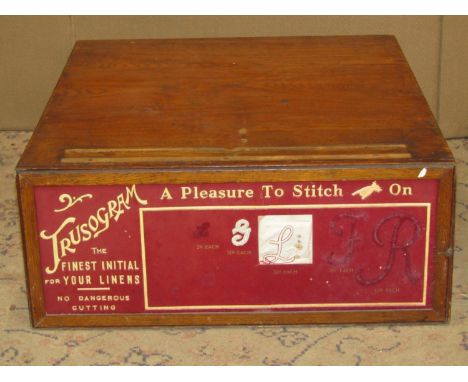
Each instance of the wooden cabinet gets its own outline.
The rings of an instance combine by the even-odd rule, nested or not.
[[[338,323],[447,321],[450,310],[453,238],[454,160],[395,38],[388,36],[337,37],[239,38],[221,39],[78,41],[16,170],[21,212],[25,259],[32,323],[38,327],[65,326],[105,326]]]

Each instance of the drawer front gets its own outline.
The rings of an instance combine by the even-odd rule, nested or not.
[[[450,195],[446,170],[412,170],[413,176],[399,172],[391,179],[392,170],[384,169],[372,177],[362,171],[308,172],[236,173],[171,174],[121,175],[120,179],[85,175],[32,176],[22,190],[23,219],[26,199],[30,198],[35,211],[32,224],[24,224],[25,236],[33,317],[39,318],[39,326],[59,325],[149,325],[154,324],[343,322],[444,320],[447,315],[448,284],[450,277],[440,224],[452,202],[441,198],[441,192]]]

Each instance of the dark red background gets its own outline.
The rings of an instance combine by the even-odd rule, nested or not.
[[[305,310],[330,309],[385,309],[389,306],[370,307],[368,303],[402,303],[391,308],[410,308],[404,303],[421,301],[423,284],[426,214],[426,207],[387,207],[371,208],[363,206],[359,208],[242,210],[243,209],[192,211],[144,211],[148,306],[153,307],[169,306],[191,311],[186,306],[202,305],[211,310],[225,310],[229,308],[210,308],[209,305],[265,305],[260,310],[271,309],[270,304],[317,304],[354,303],[354,307],[312,307]],[[86,303],[78,302],[78,296],[103,295],[127,295],[131,301],[115,303],[115,310],[108,313],[157,313],[162,310],[145,310],[139,214],[139,207],[208,206],[212,205],[227,206],[309,204],[431,203],[431,231],[426,305],[418,308],[427,308],[431,306],[432,258],[434,253],[437,180],[402,180],[397,182],[414,190],[412,196],[393,196],[388,193],[388,186],[397,181],[378,181],[384,191],[363,200],[350,194],[357,189],[370,184],[372,180],[315,183],[327,186],[337,183],[343,189],[344,197],[330,198],[291,198],[293,184],[310,184],[305,182],[271,183],[285,189],[285,197],[266,199],[261,197],[261,183],[199,185],[200,188],[252,188],[255,192],[255,198],[237,200],[229,199],[179,200],[179,185],[167,185],[173,196],[174,200],[159,200],[165,185],[136,185],[139,197],[148,200],[148,206],[141,206],[133,199],[130,209],[97,238],[80,244],[75,254],[69,254],[63,261],[126,259],[139,261],[140,271],[104,272],[139,275],[141,283],[137,285],[118,285],[105,292],[89,291],[77,291],[77,286],[44,285],[46,312],[56,314],[84,313],[75,308]],[[313,265],[259,265],[257,247],[257,216],[267,214],[313,214]],[[39,231],[54,232],[67,216],[74,216],[80,224],[124,190],[126,185],[115,186],[42,186],[35,189]],[[411,249],[412,267],[421,276],[417,282],[410,282],[404,271],[404,259],[401,253],[397,253],[393,267],[386,278],[375,285],[363,286],[356,281],[356,273],[364,267],[367,276],[377,275],[379,266],[384,265],[390,248],[377,246],[372,239],[373,229],[384,217],[398,213],[410,214],[418,220],[422,229],[421,235]],[[340,238],[330,230],[330,223],[337,214],[345,212],[358,215],[357,232],[362,239],[357,245],[351,262],[344,266],[332,266],[326,261],[331,251],[342,252]],[[234,247],[231,243],[232,229],[239,218],[247,218],[253,230],[248,244],[242,247]],[[40,238],[40,248],[44,279],[59,278],[68,273],[59,270],[52,276],[46,275],[44,268],[53,264],[51,242]],[[62,206],[57,199],[62,192],[77,196],[87,193],[93,194],[93,198],[84,200],[68,210],[60,213],[53,212]],[[208,236],[194,237],[196,227],[206,222],[210,224]],[[106,247],[108,254],[92,254],[91,247]],[[382,231],[384,238],[390,238],[392,225],[388,224]],[[219,249],[195,249],[213,244],[219,245]],[[250,251],[250,254],[227,254],[235,250]],[[69,302],[58,301],[58,296],[69,296]],[[94,278],[99,273],[82,271],[73,274],[92,274]]]

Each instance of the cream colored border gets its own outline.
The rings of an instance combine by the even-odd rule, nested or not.
[[[428,266],[429,262],[429,245],[430,233],[431,203],[375,203],[373,204],[325,204],[303,205],[273,205],[251,206],[199,206],[177,207],[147,207],[139,209],[140,230],[144,293],[145,310],[175,311],[184,310],[200,310],[255,309],[280,308],[316,308],[375,307],[420,307],[426,305],[427,297]],[[413,302],[392,302],[370,303],[343,303],[287,304],[253,305],[224,305],[192,306],[165,306],[157,307],[149,306],[147,291],[146,254],[144,235],[144,212],[149,211],[206,210],[263,210],[286,209],[317,209],[362,208],[387,208],[390,207],[426,207],[427,214],[424,271],[422,301]]]

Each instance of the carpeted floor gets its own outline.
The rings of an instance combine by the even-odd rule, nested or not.
[[[0,365],[257,365],[428,365],[468,365],[468,140],[451,140],[450,145],[458,161],[458,180],[456,222],[456,242],[452,318],[448,325],[292,326],[266,327],[249,326],[245,327],[117,329],[73,330],[54,330],[32,329],[29,322],[15,187],[14,167],[29,137],[30,132],[0,132],[0,177],[2,184],[0,191]]]

